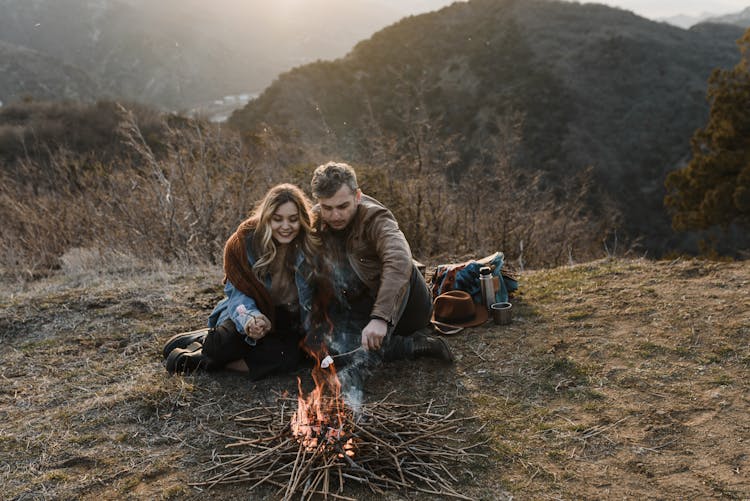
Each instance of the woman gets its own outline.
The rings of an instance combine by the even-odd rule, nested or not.
[[[225,298],[215,308],[207,321],[210,329],[175,335],[163,346],[167,370],[171,373],[186,373],[201,368],[205,370],[227,369],[249,373],[252,379],[259,379],[271,373],[294,370],[304,355],[300,348],[300,342],[310,322],[312,291],[311,281],[313,266],[312,259],[319,245],[311,231],[310,202],[299,188],[290,184],[282,184],[271,188],[250,217],[241,223],[236,231],[228,240],[224,248]]]

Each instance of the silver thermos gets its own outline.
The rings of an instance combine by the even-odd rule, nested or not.
[[[486,266],[480,268],[479,276],[482,300],[483,303],[489,312],[491,306],[495,301],[495,294],[494,281],[491,268]]]

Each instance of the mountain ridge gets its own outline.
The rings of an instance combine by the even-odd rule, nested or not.
[[[707,119],[706,82],[713,68],[734,66],[739,57],[735,42],[743,30],[730,25],[704,24],[688,31],[642,18],[628,11],[592,4],[572,4],[552,1],[475,0],[397,22],[361,42],[343,59],[301,67],[281,76],[264,93],[230,118],[231,125],[248,132],[267,125],[302,144],[334,143],[331,150],[353,161],[365,161],[368,153],[360,148],[368,133],[361,124],[374,120],[380,129],[398,133],[397,119],[409,105],[408,89],[424,84],[423,98],[434,131],[442,140],[456,134],[462,138],[461,157],[464,166],[476,161],[496,130],[496,120],[519,112],[524,115],[520,143],[514,161],[520,171],[546,171],[551,182],[592,165],[600,185],[615,199],[624,216],[626,234],[647,240],[646,248],[658,253],[665,250],[665,237],[671,233],[669,218],[662,208],[664,175],[687,160],[691,135]]]
[[[747,7],[741,11],[717,16],[710,16],[702,20],[703,22],[731,24],[745,28],[750,27],[750,7]]]
[[[87,73],[102,90],[94,97],[110,97],[136,100],[168,110],[181,110],[228,95],[257,92],[268,85],[282,71],[313,60],[343,55],[358,41],[401,17],[411,9],[393,2],[383,5],[371,0],[324,0],[328,10],[319,8],[322,2],[301,4],[284,0],[271,4],[258,0],[237,3],[232,0],[218,0],[208,3],[197,0],[164,0],[154,3],[141,0],[0,0],[0,40],[14,45],[28,47]],[[21,98],[23,93],[10,92],[10,87],[0,87],[0,100],[7,103]],[[444,4],[447,0],[423,0],[418,8],[431,8]],[[47,93],[36,97],[46,99]]]

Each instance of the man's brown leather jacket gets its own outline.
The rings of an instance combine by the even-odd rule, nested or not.
[[[348,235],[346,243],[346,254],[354,271],[376,299],[371,312],[371,317],[382,319],[395,326],[400,308],[405,298],[414,265],[409,245],[393,214],[379,202],[373,198],[362,194],[355,216],[348,227]],[[316,229],[322,233],[323,239],[326,231],[330,231],[319,217],[319,206],[313,208]]]

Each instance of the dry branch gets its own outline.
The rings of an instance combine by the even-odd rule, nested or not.
[[[277,495],[282,499],[312,499],[317,496],[335,499],[354,499],[345,494],[347,483],[360,485],[379,495],[387,490],[404,490],[460,499],[471,499],[459,492],[455,486],[459,481],[456,467],[484,454],[472,451],[481,443],[459,446],[467,441],[461,437],[467,434],[466,425],[475,418],[454,417],[454,410],[441,415],[433,401],[423,405],[406,405],[382,401],[363,406],[359,416],[347,411],[343,428],[347,432],[335,438],[323,434],[313,448],[295,437],[289,423],[291,399],[279,399],[277,407],[257,407],[236,415],[232,418],[243,430],[242,436],[225,446],[235,453],[215,456],[214,465],[204,471],[208,478],[190,485],[212,487],[218,484],[247,483],[250,490],[263,486],[278,488]]]

